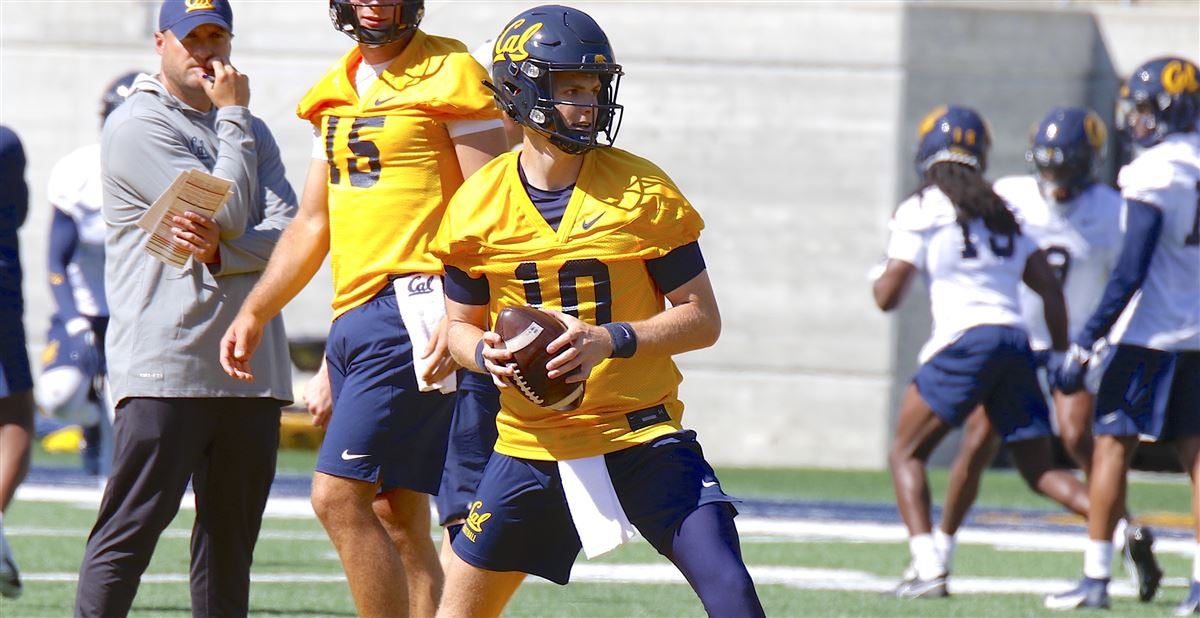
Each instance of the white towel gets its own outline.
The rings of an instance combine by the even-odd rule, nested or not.
[[[599,556],[631,540],[636,534],[636,529],[625,515],[615,491],[603,455],[579,459],[559,461],[558,466],[568,506],[587,559]]]
[[[420,391],[425,392],[436,390],[448,395],[456,390],[456,374],[452,373],[440,382],[431,384],[425,382],[421,377],[423,373],[433,361],[433,357],[421,358],[422,353],[440,323],[446,316],[441,275],[417,274],[398,278],[393,281],[400,315],[409,335],[412,346],[414,369]]]

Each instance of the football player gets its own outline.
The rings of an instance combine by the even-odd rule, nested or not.
[[[107,477],[111,463],[111,410],[103,391],[104,369],[103,342],[108,320],[108,309],[104,291],[104,247],[105,225],[101,211],[100,144],[96,143],[78,148],[60,160],[52,169],[47,191],[54,212],[50,229],[47,267],[51,291],[56,303],[42,357],[42,370],[35,386],[35,398],[40,408],[55,418],[81,425],[84,436],[83,466],[91,474]],[[100,124],[124,101],[139,72],[130,72],[120,76],[107,86],[101,99]]]
[[[444,305],[440,297],[442,264],[427,250],[450,197],[466,177],[505,148],[502,123],[483,82],[487,75],[460,41],[428,34],[418,28],[425,9],[422,0],[330,0],[329,13],[334,27],[356,43],[299,102],[297,115],[313,124],[313,156],[299,214],[275,250],[263,279],[247,300],[222,342],[221,363],[234,378],[253,379],[249,363],[263,325],[309,282],[328,252],[334,277],[333,319],[324,361],[316,380],[328,380],[332,413],[315,421],[327,425],[313,481],[312,505],[339,553],[359,615],[378,616],[402,613],[427,617],[435,612],[442,587],[442,572],[430,534],[429,494],[438,493],[455,396],[422,389],[439,383],[458,368],[445,351]],[[424,300],[430,322],[412,323],[400,317],[405,305]],[[428,344],[413,345],[429,329]]]
[[[928,114],[919,125],[916,164],[924,184],[898,207],[892,218],[887,267],[872,287],[877,305],[886,312],[895,308],[918,273],[928,282],[933,320],[932,335],[919,353],[920,365],[900,404],[895,439],[888,455],[899,509],[909,531],[912,567],[893,594],[903,599],[947,596],[947,563],[932,534],[926,459],[943,437],[982,404],[988,418],[1011,449],[1022,476],[1032,489],[1053,498],[1079,514],[1087,513],[1087,489],[1067,471],[1053,469],[1048,411],[1036,377],[1036,363],[1020,313],[1018,290],[1022,281],[1040,296],[1055,358],[1060,359],[1067,348],[1066,313],[1061,290],[1044,252],[1022,230],[1015,217],[983,177],[990,140],[989,128],[975,111],[961,106],[940,106]]]
[[[0,348],[0,597],[17,598],[23,590],[18,569],[3,533],[3,517],[29,467],[31,438],[34,431],[34,400],[32,394],[32,377],[27,353],[23,317],[22,274],[20,263],[18,229],[26,217],[28,205],[28,186],[25,180],[26,159],[23,147],[15,132],[0,124],[0,246],[0,341],[5,342]]]
[[[579,550],[595,556],[628,540],[636,529],[682,571],[710,615],[763,615],[763,611],[740,552],[731,497],[724,494],[693,433],[682,428],[683,405],[676,395],[681,377],[671,356],[711,345],[720,333],[720,316],[698,243],[703,221],[666,174],[649,161],[612,147],[623,111],[616,98],[622,70],[602,29],[587,14],[566,6],[544,6],[526,10],[510,21],[496,41],[490,79],[497,103],[524,131],[522,150],[498,157],[465,182],[451,202],[433,247],[446,265],[446,290],[452,354],[465,368],[491,375],[501,389],[497,447],[486,467],[464,528],[454,541],[442,615],[498,615],[528,573],[565,585]],[[548,346],[550,379],[580,370],[571,382],[587,381],[589,387],[577,410],[561,412],[537,406],[512,388],[511,355],[490,327],[501,307],[530,304],[552,313],[568,330]]]
[[[1062,107],[1051,110],[1034,128],[1026,158],[1033,168],[1033,175],[1001,178],[992,185],[996,193],[1006,200],[1022,226],[1022,230],[1038,243],[1062,285],[1068,309],[1068,332],[1075,336],[1099,301],[1104,284],[1120,250],[1122,201],[1118,192],[1096,180],[1095,169],[1102,159],[1107,137],[1104,123],[1092,110]],[[934,537],[950,568],[954,551],[956,533],[974,499],[983,472],[999,445],[984,412],[975,412],[966,423],[963,443],[952,467],[942,519]],[[1052,397],[1060,437],[1068,454],[1090,476],[1092,445],[1091,427],[1094,398],[1086,389],[1068,396],[1056,390]],[[1149,599],[1162,576],[1151,550],[1152,535],[1147,527],[1126,526],[1125,508],[1116,533],[1116,542],[1123,547],[1130,574],[1142,589],[1142,597]],[[1021,306],[1033,350],[1042,365],[1048,358],[1051,346],[1040,298],[1026,286],[1021,286]]]
[[[1057,609],[1107,607],[1113,532],[1126,494],[1128,466],[1140,439],[1174,441],[1181,463],[1193,480],[1193,509],[1200,508],[1200,374],[1200,137],[1195,128],[1200,105],[1200,79],[1196,63],[1176,56],[1151,60],[1135,69],[1120,93],[1117,123],[1142,151],[1117,177],[1125,203],[1126,230],[1122,250],[1098,305],[1075,336],[1058,378],[1060,389],[1069,394],[1082,389],[1086,368],[1095,360],[1092,347],[1106,335],[1136,293],[1140,292],[1115,351],[1104,366],[1096,399],[1090,500],[1093,508],[1088,519],[1088,542],[1084,555],[1084,578],[1072,591],[1046,596],[1045,607]],[[1194,614],[1200,604],[1200,555],[1197,551],[1189,595],[1176,613]],[[1200,540],[1200,521],[1197,517],[1197,536]]]

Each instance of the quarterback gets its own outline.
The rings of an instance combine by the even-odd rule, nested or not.
[[[455,539],[441,615],[457,616],[498,615],[528,573],[565,585],[581,547],[591,558],[629,540],[635,528],[683,572],[710,615],[762,615],[762,608],[740,553],[731,497],[725,495],[693,432],[682,429],[683,404],[676,395],[681,376],[671,356],[714,344],[720,329],[719,313],[698,242],[703,221],[665,173],[649,161],[612,147],[623,109],[615,99],[622,70],[603,31],[587,14],[565,6],[544,6],[525,11],[509,22],[496,41],[490,78],[497,105],[525,130],[521,151],[499,156],[466,181],[452,200],[434,243],[434,252],[445,264],[451,352],[462,366],[491,376],[501,389],[497,441],[463,529]],[[501,307],[529,304],[554,314],[568,329],[545,349],[554,358],[545,366],[551,379],[579,370],[575,380],[589,385],[578,409],[561,412],[537,406],[512,388],[511,356],[497,334],[489,330]]]

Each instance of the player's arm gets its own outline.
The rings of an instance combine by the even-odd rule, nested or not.
[[[1042,298],[1044,318],[1052,341],[1053,349],[1061,352],[1066,350],[1069,343],[1068,336],[1068,320],[1065,302],[1060,283],[1046,259],[1044,251],[1039,249],[1029,256],[1023,274],[1023,280],[1028,287]]]
[[[673,250],[664,257],[646,262],[647,268],[656,285],[662,290],[671,307],[645,320],[633,322],[617,322],[598,326],[586,323],[562,312],[551,312],[567,326],[567,331],[547,347],[548,353],[557,355],[546,365],[551,380],[580,367],[580,373],[567,380],[573,382],[586,380],[593,367],[606,357],[627,358],[636,355],[674,355],[711,346],[716,342],[721,330],[720,313],[698,243],[693,242]]]
[[[493,158],[507,151],[509,146],[503,126],[464,134],[452,138],[463,178],[467,178]]]
[[[924,222],[914,215],[920,212],[916,202],[909,200],[902,204],[893,214],[889,226],[892,229],[886,253],[887,261],[883,271],[873,282],[872,289],[875,302],[880,309],[886,312],[894,309],[899,305],[924,261],[926,240],[922,231]]]
[[[909,287],[917,272],[916,266],[903,260],[893,258],[888,259],[883,273],[874,281],[872,290],[875,301],[878,307],[885,312],[895,309],[906,294]]]
[[[57,306],[57,314],[66,322],[80,317],[68,277],[68,267],[78,245],[79,234],[76,221],[60,208],[55,208],[51,225],[47,261],[47,267],[51,291]]]
[[[328,163],[321,159],[312,159],[297,216],[284,232],[273,252],[262,277],[248,296],[221,341],[220,360],[223,368],[232,377],[248,381],[254,379],[249,360],[261,339],[263,326],[279,312],[314,276],[329,250],[329,220],[327,198]]]
[[[497,333],[487,330],[489,291],[485,277],[472,278],[465,272],[452,266],[447,266],[444,286],[448,328],[448,345],[451,355],[457,363],[466,369],[480,373],[491,373],[496,384],[501,387],[507,387],[505,380],[512,377],[513,371],[507,366],[513,357],[505,348],[502,340]]]
[[[1159,209],[1147,203],[1135,200],[1126,200],[1126,229],[1121,252],[1111,273],[1098,306],[1081,330],[1076,342],[1085,349],[1090,349],[1097,339],[1106,335],[1121,313],[1144,281],[1163,228],[1163,214]]]

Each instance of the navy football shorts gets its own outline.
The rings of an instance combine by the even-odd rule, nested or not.
[[[0,341],[4,341],[0,348],[0,397],[8,397],[18,393],[31,390],[33,385],[31,370],[26,343],[26,337],[20,311],[0,310]]]
[[[1128,345],[1118,345],[1102,377],[1096,403],[1094,433],[1102,435],[1124,436],[1139,435],[1151,440],[1169,440],[1181,436],[1200,435],[1200,351],[1168,352]]]
[[[90,351],[82,348],[79,336],[72,337],[66,332],[65,322],[56,314],[51,319],[50,327],[47,333],[47,349],[53,347],[56,353],[52,356],[43,353],[41,370],[44,371],[62,366],[72,366],[90,372],[104,373],[105,361],[103,345],[109,320],[109,316],[88,317],[95,344]],[[89,358],[84,356],[93,353],[97,356]]]
[[[582,545],[570,515],[556,462],[519,459],[495,452],[488,463],[464,527],[453,543],[454,552],[469,564],[485,570],[526,572],[563,585],[569,582],[570,571]],[[723,492],[712,468],[705,460],[694,430],[677,432],[604,456],[612,482],[627,518],[660,554],[669,551],[672,538],[681,522],[696,509],[706,504],[738,502]]]
[[[371,300],[343,314],[332,324],[326,346],[326,358],[333,401],[333,412],[318,456],[316,471],[335,476],[379,483],[381,492],[402,487],[425,493],[437,493],[441,478],[455,397],[435,391],[423,393],[417,388],[410,338],[400,318],[393,287],[389,284]]]
[[[440,490],[435,500],[440,524],[445,525],[449,522],[465,519],[486,465],[492,454],[497,437],[496,416],[499,409],[499,390],[492,381],[491,375],[464,370],[459,371],[456,403],[450,430],[450,436]]]
[[[1025,332],[1020,328],[985,324],[969,329],[960,338],[937,353],[917,370],[914,381],[920,395],[938,417],[951,426],[960,426],[979,403],[983,404],[994,427],[1006,442],[1016,442],[1051,435],[1048,410],[1036,373],[1036,361]]]

